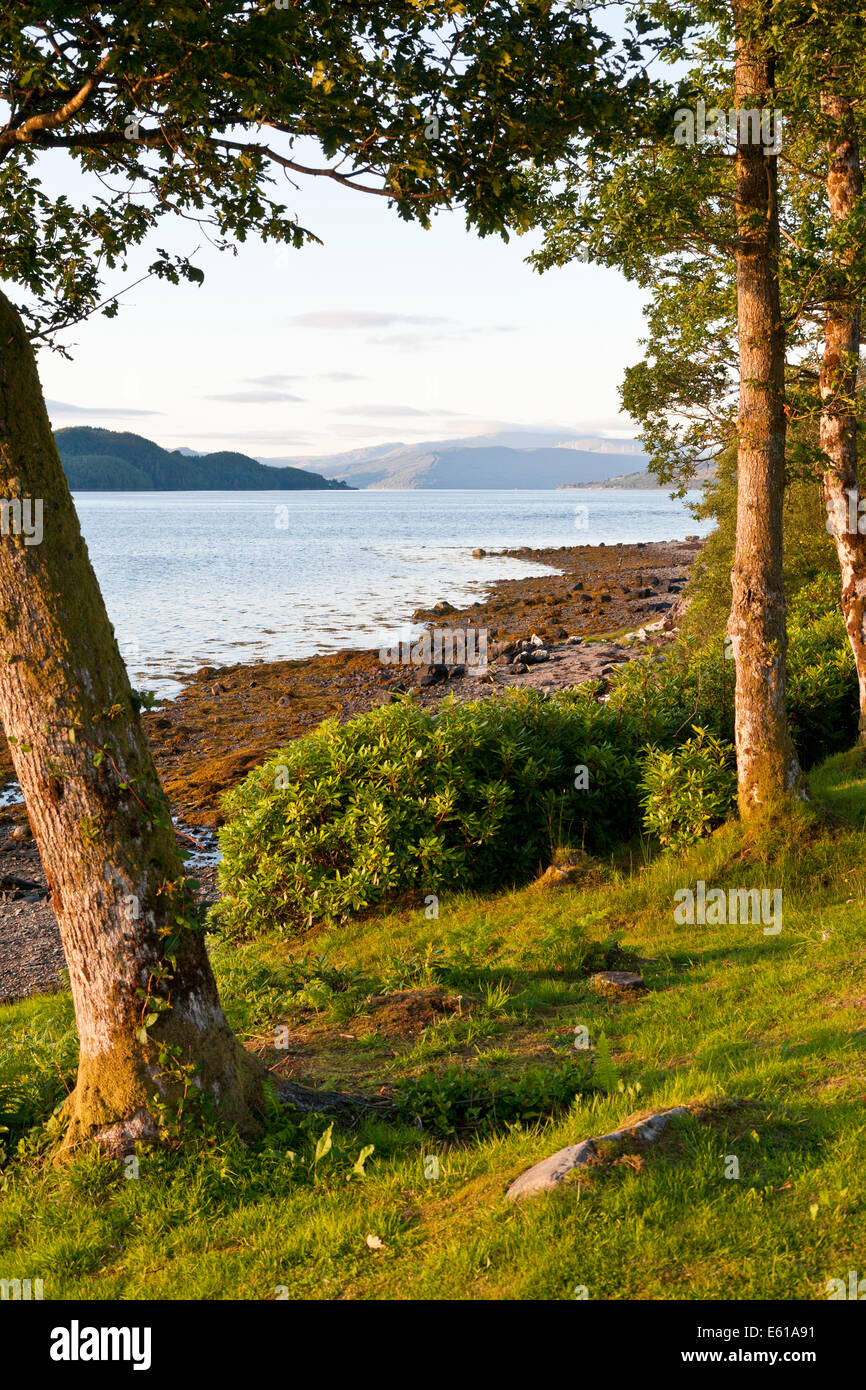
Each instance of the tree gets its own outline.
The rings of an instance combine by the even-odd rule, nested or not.
[[[601,71],[609,45],[579,10],[542,0],[490,4],[488,0],[397,0],[381,6],[310,0],[282,4],[215,0],[204,6],[121,0],[111,5],[26,3],[0,15],[0,276],[27,294],[21,310],[0,298],[0,464],[11,530],[0,543],[0,709],[63,938],[80,1037],[79,1079],[67,1106],[67,1152],[92,1139],[114,1154],[158,1135],[161,1116],[193,1100],[249,1133],[256,1129],[265,1073],[232,1036],[221,1009],[195,904],[139,716],[143,698],[131,689],[95,580],[53,441],[22,314],[38,342],[99,308],[116,313],[116,293],[99,305],[104,274],[124,269],[127,256],[171,212],[198,219],[217,244],[228,248],[254,234],[300,246],[312,236],[277,197],[274,175],[323,177],[391,201],[401,216],[427,223],[437,205],[461,206],[480,233],[521,225],[526,217],[521,162],[555,156],[575,127],[597,124],[615,98],[615,74]],[[48,193],[37,175],[40,154],[60,150],[76,161],[84,187],[80,202]],[[173,280],[203,278],[191,262],[162,250],[149,272]],[[19,522],[28,504],[43,507],[44,539],[37,545]],[[305,139],[321,146],[323,159],[313,163],[296,148]]]
[[[777,154],[763,145],[749,128],[748,112],[771,110],[775,104],[775,55],[759,31],[750,31],[748,6],[735,0],[735,103],[739,114],[735,160],[736,267],[740,390],[737,469],[738,477],[736,545],[732,579],[732,605],[728,628],[735,658],[735,730],[740,814],[746,817],[801,787],[802,779],[787,724],[785,698],[787,637],[783,575],[782,511],[785,481],[786,420],[784,387],[785,341],[779,285],[779,219]]]
[[[859,310],[866,267],[859,154],[864,92],[859,63],[857,22],[844,5],[828,1],[805,12],[796,2],[774,9],[774,40],[782,58],[777,80],[785,110],[777,189],[784,241],[779,254],[781,313],[786,342],[787,479],[799,489],[815,478],[821,484],[842,577],[842,608],[859,680],[861,739],[866,722],[866,602],[866,537],[858,484],[857,425],[863,406],[858,398]],[[658,475],[682,491],[701,465],[723,459],[736,436],[736,266],[723,200],[709,198],[706,178],[698,176],[686,149],[676,156],[677,186],[691,213],[652,241],[655,278],[644,269],[642,283],[651,284],[648,349],[643,361],[626,371],[623,404],[641,424]],[[724,196],[726,173],[711,148],[705,160],[717,195]],[[606,214],[621,215],[621,199]]]
[[[843,609],[860,672],[866,587],[864,537],[846,525],[857,472],[852,410],[856,369],[853,310],[864,279],[862,209],[851,186],[852,122],[863,106],[856,19],[839,0],[748,5],[737,2],[727,21],[720,7],[700,7],[692,18],[700,37],[691,36],[685,8],[662,3],[649,8],[670,38],[667,57],[687,58],[689,42],[700,59],[677,89],[655,83],[654,99],[632,123],[631,135],[605,159],[571,163],[564,186],[547,183],[541,200],[547,242],[535,261],[542,269],[582,253],[620,268],[650,291],[648,350],[644,360],[626,373],[623,404],[641,422],[656,473],[682,492],[700,465],[736,447],[739,505],[730,626],[736,660],[739,793],[744,816],[802,788],[784,709],[785,606],[782,579],[782,510],[786,455],[789,477],[823,471],[826,497],[847,520],[837,545],[843,569]],[[841,132],[820,115],[819,98],[842,72],[849,102],[847,128]],[[844,230],[824,227],[819,195],[826,176],[847,207]],[[692,138],[681,141],[669,118],[676,102],[691,121]],[[819,394],[815,325],[825,334],[824,365]],[[705,141],[693,138],[698,104],[711,130]],[[783,155],[772,111],[785,110]],[[835,150],[829,169],[819,150],[822,138]],[[765,139],[760,115],[770,117]]]

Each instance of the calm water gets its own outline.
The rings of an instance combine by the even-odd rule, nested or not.
[[[405,629],[413,611],[443,598],[459,605],[482,596],[494,580],[547,572],[543,567],[501,557],[473,560],[472,548],[589,544],[675,539],[706,532],[681,503],[658,491],[406,491],[337,493],[78,493],[75,499],[87,543],[134,684],[169,695],[179,690],[178,678],[202,665],[295,657],[355,646],[378,646]]]

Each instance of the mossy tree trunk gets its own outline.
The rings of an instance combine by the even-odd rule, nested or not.
[[[785,704],[786,614],[783,575],[782,524],[785,472],[784,332],[780,307],[778,272],[779,231],[776,158],[766,150],[751,122],[740,122],[736,156],[737,284],[740,373],[737,522],[729,627],[736,669],[735,712],[739,807],[745,818],[802,789],[802,778],[788,729]],[[735,88],[737,109],[741,112],[773,106],[773,58],[754,40],[740,36],[737,43]]]
[[[48,882],[66,956],[80,1040],[78,1081],[67,1105],[66,1152],[92,1140],[115,1155],[157,1137],[163,1106],[174,1107],[185,1090],[246,1132],[254,1132],[265,1072],[232,1035],[222,1011],[200,924],[184,880],[167,803],[139,718],[139,712],[90,562],[48,420],[33,354],[17,310],[0,294],[0,496],[42,502],[42,543],[30,543],[24,534],[0,535],[0,712]]]
[[[859,678],[859,740],[866,743],[866,534],[861,533],[860,525],[866,526],[866,518],[860,511],[856,397],[861,327],[860,294],[847,284],[847,274],[858,253],[853,243],[840,252],[838,268],[841,273],[838,292],[831,296],[827,311],[820,381],[821,410],[820,445],[831,465],[823,476],[824,497],[841,573],[841,607]],[[830,140],[826,186],[830,213],[835,225],[845,224],[862,196],[862,173],[858,139],[854,130],[853,107],[849,98],[829,93],[821,96],[822,110],[836,121],[839,134]]]

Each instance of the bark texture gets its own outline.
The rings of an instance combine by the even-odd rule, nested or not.
[[[866,534],[860,533],[860,522],[866,529],[866,516],[861,517],[858,458],[856,396],[861,326],[860,291],[848,283],[850,269],[857,256],[855,245],[842,249],[837,260],[838,284],[828,303],[820,381],[820,446],[831,465],[823,475],[824,500],[840,567],[842,611],[857,670],[859,690],[859,739],[866,743]],[[827,92],[821,99],[822,110],[836,121],[839,135],[830,140],[828,148],[827,197],[832,220],[837,226],[846,222],[862,195],[862,170],[852,104],[846,97]]]
[[[25,534],[0,534],[0,712],[51,892],[65,952],[80,1039],[78,1082],[67,1104],[66,1152],[93,1140],[115,1155],[158,1136],[160,1111],[186,1092],[247,1132],[253,1130],[265,1070],[236,1040],[223,1016],[201,929],[180,886],[185,874],[175,844],[168,807],[139,718],[137,707],[90,562],[49,424],[32,350],[15,307],[0,293],[0,495],[8,502],[29,498],[42,503],[43,539],[30,545]]]
[[[740,372],[737,526],[729,627],[736,669],[735,712],[739,808],[743,818],[757,814],[785,796],[802,793],[802,777],[788,729],[785,704],[786,612],[783,578],[782,518],[785,479],[784,332],[780,308],[778,273],[779,236],[776,158],[759,142],[754,124],[741,121],[736,154],[737,283]],[[737,42],[735,99],[739,112],[773,107],[773,57],[756,42],[740,34]]]

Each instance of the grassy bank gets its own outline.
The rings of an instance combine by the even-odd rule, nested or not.
[[[397,1116],[330,1131],[322,1115],[300,1122],[275,1108],[262,1143],[247,1151],[225,1136],[185,1130],[173,1148],[141,1157],[137,1175],[91,1155],[61,1172],[45,1163],[45,1120],[74,1076],[75,1034],[68,996],[37,998],[0,1010],[0,1071],[9,1153],[0,1178],[0,1277],[43,1278],[45,1298],[573,1298],[582,1287],[590,1299],[827,1298],[826,1283],[863,1264],[866,1152],[866,761],[852,752],[816,768],[811,785],[834,814],[830,825],[810,815],[747,841],[735,822],[688,852],[591,865],[581,880],[565,887],[441,901],[438,920],[411,906],[308,938],[302,951],[271,939],[215,947],[220,986],[234,1026],[282,1072],[299,1081],[391,1097]],[[503,1196],[512,1177],[561,1146],[616,1128],[630,1115],[685,1102],[702,1105],[654,1148],[598,1165],[557,1191],[513,1208]],[[674,922],[674,893],[701,880],[712,886],[782,888],[782,932],[766,936],[760,925],[682,926]],[[637,966],[649,988],[636,1000],[601,995],[592,977],[598,969]],[[577,1027],[588,1029],[590,1049],[575,1048]]]

